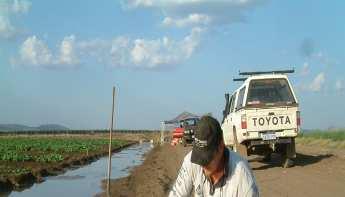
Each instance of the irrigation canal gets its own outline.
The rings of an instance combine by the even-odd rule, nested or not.
[[[104,157],[86,166],[85,166],[72,170],[70,170],[63,174],[56,176],[46,177],[44,182],[36,184],[29,188],[20,192],[13,191],[8,195],[11,197],[34,197],[41,196],[58,197],[65,196],[84,197],[93,196],[98,193],[102,192],[101,185],[101,181],[106,178],[107,170],[107,157]],[[134,145],[112,155],[112,174],[111,178],[114,179],[120,178],[128,175],[130,169],[137,165],[141,164],[143,160],[143,155],[152,148],[152,144],[148,143],[143,143]]]

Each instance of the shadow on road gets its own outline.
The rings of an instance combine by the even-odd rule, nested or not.
[[[312,155],[308,155],[300,153],[297,153],[296,157],[294,160],[294,166],[305,166],[320,162],[321,161],[324,159],[325,159],[335,156],[332,154]],[[258,162],[263,165],[261,165],[258,167],[254,167],[251,169],[256,170],[263,170],[276,167],[281,167],[282,165],[282,158],[281,156],[277,154],[273,154],[272,157],[271,161],[267,162],[265,162],[261,159],[257,158],[249,160],[247,160],[251,163],[252,162]]]

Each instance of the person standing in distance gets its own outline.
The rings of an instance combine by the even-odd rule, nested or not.
[[[210,116],[203,116],[197,126],[193,147],[191,152],[186,155],[183,162],[174,185],[169,194],[169,197],[181,197],[190,196],[194,187],[194,195],[197,196],[241,197],[260,197],[254,176],[249,166],[248,162],[236,153],[226,148],[224,144],[222,130],[218,121]]]

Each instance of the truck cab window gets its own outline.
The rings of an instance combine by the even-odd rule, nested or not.
[[[231,102],[230,100],[231,103],[230,108],[230,112],[231,114],[234,110],[235,100],[236,92],[231,96]]]
[[[241,108],[243,104],[245,89],[245,87],[244,87],[239,91],[238,98],[236,108],[237,109]]]
[[[233,102],[232,95],[229,99],[229,106],[228,104],[227,108],[228,106],[227,111],[229,114],[231,111],[231,106]]]
[[[262,79],[258,80],[252,80],[249,86],[248,94],[247,105],[287,105],[295,103],[295,101],[288,83],[286,79]]]

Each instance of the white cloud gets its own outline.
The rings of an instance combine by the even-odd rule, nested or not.
[[[313,80],[309,86],[309,90],[315,92],[319,92],[322,88],[323,84],[324,86],[325,80],[325,74],[322,72],[318,74]]]
[[[194,14],[189,14],[187,17],[183,18],[177,18],[165,17],[162,23],[163,25],[168,26],[184,27],[187,26],[206,25],[210,23],[211,19],[208,15],[193,13]]]
[[[35,36],[28,37],[20,47],[18,57],[12,63],[16,65],[50,68],[73,68],[78,65],[83,64],[87,61],[89,63],[93,61],[102,63],[111,67],[118,67],[136,69],[162,69],[172,66],[188,59],[193,55],[200,42],[200,36],[204,30],[196,27],[192,29],[190,33],[181,40],[176,40],[166,37],[155,39],[132,39],[120,36],[111,40],[93,39],[95,40],[78,41],[74,35],[64,37],[56,51],[50,50],[45,42],[39,39]]]
[[[24,14],[28,12],[31,6],[31,2],[26,0],[6,0],[4,1],[0,1],[0,38],[9,38],[13,36],[18,32],[17,28],[15,28],[11,20],[12,17],[17,15]]]
[[[181,40],[175,40],[165,36],[161,38],[153,39],[148,39],[142,38],[132,39],[128,37],[119,36],[114,38],[110,41],[99,39],[77,42],[78,49],[82,55],[97,57],[95,60],[106,64],[112,67],[118,67],[134,69],[163,69],[166,67],[170,67],[174,64],[177,64],[190,58],[194,53],[200,43],[200,36],[203,31],[202,29],[197,27],[192,29],[190,33]]]
[[[192,4],[200,4],[212,2],[215,3],[228,3],[237,4],[241,5],[253,2],[258,0],[122,0],[123,4],[133,8],[134,7],[166,7],[179,5]]]
[[[14,0],[12,6],[11,4],[11,9],[13,13],[27,13],[31,6],[31,2],[26,0]]]
[[[121,61],[114,61],[112,65],[125,65],[149,69],[161,68],[165,66],[179,63],[191,57],[195,50],[199,44],[200,40],[200,34],[202,33],[202,29],[198,28],[193,28],[190,34],[185,37],[181,41],[176,41],[166,37],[155,39],[150,40],[144,39],[136,39],[132,41],[127,40],[112,46],[112,60],[119,60]]]
[[[185,54],[179,53],[181,52],[176,50],[182,50],[182,47],[177,43],[173,41],[166,37],[161,38],[163,39],[151,40],[138,39],[134,40],[134,47],[131,49],[130,54],[131,60],[136,66],[145,65],[148,67],[151,68],[161,65],[166,65],[176,63],[181,59],[185,59]]]
[[[149,69],[161,68],[168,65],[177,64],[191,57],[200,44],[200,37],[202,32],[213,26],[221,26],[239,22],[245,22],[247,12],[268,0],[121,0],[124,9],[144,9],[157,10],[162,14],[161,25],[168,27],[189,28],[191,33],[180,40],[175,40],[165,37],[154,39],[139,39],[129,40],[124,47],[112,47],[112,62],[114,66],[132,65],[130,67],[137,67]]]
[[[198,45],[199,45],[200,41],[200,37],[204,29],[198,28],[197,27],[192,29],[191,34],[185,37],[182,43],[180,43],[180,47],[181,47],[183,53],[186,53],[186,57],[189,58],[193,53]]]
[[[0,14],[0,39],[1,37],[3,38],[7,38],[11,36],[14,32],[15,29],[14,28],[10,22],[9,18],[5,16]]]
[[[70,35],[72,36],[65,37],[61,43],[60,48],[60,53],[59,57],[57,61],[57,64],[70,65],[76,65],[80,62],[79,61],[76,55],[75,48],[75,37],[74,35]]]
[[[340,63],[336,60],[331,58],[327,55],[324,53],[320,51],[320,52],[312,54],[312,58],[313,58],[321,63],[326,66],[334,66],[339,64]]]
[[[68,66],[73,67],[79,64],[79,61],[76,54],[75,49],[75,36],[71,35],[64,38],[59,46],[59,51],[54,55],[47,45],[44,41],[39,39],[35,36],[31,36],[26,39],[21,45],[19,49],[19,53],[17,58],[12,58],[12,65],[20,65],[28,67],[58,68]]]
[[[31,37],[27,38],[23,43],[20,48],[20,53],[19,51],[20,56],[20,60],[21,62],[26,64],[35,66],[44,65],[50,64],[52,60],[52,55],[46,44],[42,41],[38,39],[37,39],[36,35]]]
[[[339,79],[338,79],[335,84],[335,89],[338,91],[343,91],[345,88],[343,82],[343,80]]]
[[[129,1],[125,1],[124,4],[129,6],[130,7],[135,7],[142,6],[149,7],[153,6],[154,0],[127,0]]]
[[[113,40],[111,44],[110,51],[109,56],[110,54],[110,60],[109,64],[116,67],[124,67],[129,66],[130,60],[130,50],[131,52],[130,45],[130,39],[126,37],[120,37],[113,39]]]
[[[12,14],[23,14],[28,12],[31,6],[31,2],[27,0],[4,0],[0,1],[0,7],[1,13]]]
[[[96,52],[100,50],[103,50],[111,46],[111,42],[101,39],[97,38],[95,39],[94,39],[82,41],[77,42],[77,48],[78,48],[84,52],[87,52],[93,54],[93,52]]]
[[[129,0],[125,1],[122,1],[123,7],[132,9],[137,8],[147,8],[156,9],[162,12],[164,16],[163,19],[162,24],[169,25],[173,25],[179,27],[185,27],[189,25],[203,24],[207,23],[209,25],[224,25],[239,22],[243,22],[247,21],[245,16],[247,12],[256,7],[267,1],[268,0]]]

